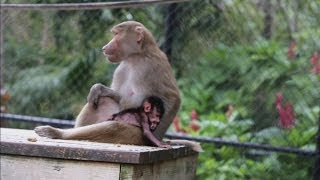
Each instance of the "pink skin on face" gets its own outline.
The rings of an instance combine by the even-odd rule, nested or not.
[[[118,42],[116,38],[113,38],[109,43],[102,48],[103,50],[104,55],[112,62],[116,61],[119,48]]]
[[[150,112],[148,116],[150,125],[150,129],[153,131],[154,131],[160,122],[160,114],[157,110],[156,108],[153,108],[152,112]]]

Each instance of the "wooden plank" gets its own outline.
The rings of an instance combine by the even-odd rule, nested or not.
[[[173,179],[192,180],[196,179],[196,177],[197,155],[193,155],[191,156],[185,157],[173,160],[161,162],[159,163],[148,165],[135,165],[123,164],[121,165],[120,176],[120,180],[136,179],[143,180],[164,180]]]
[[[155,147],[145,146],[123,145],[117,144],[99,143],[83,141],[61,140],[50,139],[38,136],[33,130],[9,129],[5,128],[1,128],[1,154],[6,154],[30,156],[54,158],[66,159],[98,161],[122,163],[143,164],[153,163],[187,156],[197,154],[189,148],[184,146],[176,145],[171,149],[166,149]]]
[[[91,162],[85,161],[67,160],[56,159],[40,158],[20,156],[15,156],[1,155],[1,172],[0,177],[4,180],[15,180],[19,179],[28,180],[40,179],[51,180],[88,180],[86,179],[103,180],[107,179],[110,180],[119,180],[120,164],[114,164],[102,162]]]

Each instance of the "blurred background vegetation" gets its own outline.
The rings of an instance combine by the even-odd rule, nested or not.
[[[170,130],[197,136],[218,137],[230,140],[293,147],[309,150],[315,150],[316,136],[319,125],[320,101],[320,0],[246,0],[191,0],[183,3],[164,5],[151,5],[139,8],[131,8],[71,11],[1,10],[1,31],[3,39],[1,46],[3,53],[1,61],[1,86],[11,97],[9,101],[1,100],[2,112],[62,119],[74,119],[86,101],[87,92],[94,83],[110,84],[113,71],[116,66],[107,62],[101,52],[101,47],[111,39],[110,27],[122,21],[129,20],[140,21],[153,32],[161,48],[168,54],[180,88],[183,102],[175,123]],[[311,179],[314,162],[312,158],[293,155],[261,152],[248,149],[236,149],[225,146],[204,145],[205,152],[200,154],[197,176],[201,179]],[[1,0],[1,3],[49,3],[88,2],[85,0],[9,0]],[[32,128],[29,124],[9,122],[4,125],[11,127]]]

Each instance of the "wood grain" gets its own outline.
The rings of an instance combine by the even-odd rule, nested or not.
[[[99,143],[83,141],[63,140],[50,139],[37,136],[33,130],[9,129],[5,128],[1,128],[1,154],[5,154],[29,156],[40,157],[64,159],[81,160],[111,162],[119,163],[140,164],[147,164],[170,160],[191,155],[196,155],[197,153],[187,147],[178,145],[173,146],[172,149],[167,149],[155,147],[145,146],[123,145],[117,144]]]
[[[100,162],[93,162],[83,161],[67,160],[56,159],[40,158],[20,156],[1,156],[1,179],[6,180],[16,180],[20,179],[27,180],[35,180],[39,179],[48,180],[86,180],[91,179],[98,180],[107,179],[114,180],[119,180],[120,164],[115,164]]]

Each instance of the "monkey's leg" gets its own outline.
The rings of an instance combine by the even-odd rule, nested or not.
[[[110,88],[99,83],[95,84],[91,87],[91,88],[87,98],[88,104],[93,106],[95,108],[99,107],[99,102],[101,97],[108,97],[112,99],[116,102],[119,103],[120,99],[120,97],[119,93],[116,92]]]
[[[79,127],[93,124],[98,123],[104,121],[108,119],[114,114],[120,111],[119,106],[117,102],[111,98],[107,97],[100,97],[99,103],[97,107],[98,108],[95,108],[87,103],[83,108],[77,117],[75,123],[75,127]]]
[[[143,145],[145,144],[142,131],[140,127],[133,126],[129,124],[124,123],[115,121],[104,121],[106,122],[75,128],[62,130],[64,129],[54,128],[50,126],[40,126],[35,128],[35,132],[40,136],[45,137],[56,139],[73,140],[87,140],[91,141],[109,143],[128,144]]]

